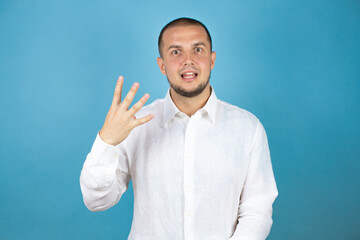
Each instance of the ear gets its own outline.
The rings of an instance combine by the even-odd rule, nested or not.
[[[212,70],[215,64],[216,57],[216,53],[214,50],[211,54],[211,70]]]
[[[158,57],[157,60],[157,62],[161,72],[165,75],[166,75],[166,72],[163,58],[162,57]]]

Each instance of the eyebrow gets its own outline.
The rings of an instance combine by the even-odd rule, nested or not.
[[[170,45],[168,49],[169,50],[172,48],[181,48],[181,46],[179,45]]]
[[[191,46],[195,47],[200,46],[205,46],[206,47],[205,43],[201,42],[196,42],[198,43],[195,43]],[[168,51],[169,50],[173,48],[183,48],[179,45],[171,45],[168,47]]]
[[[199,42],[192,45],[196,47],[197,46],[205,46],[206,47],[205,43],[201,42]]]

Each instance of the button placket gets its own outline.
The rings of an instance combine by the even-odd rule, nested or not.
[[[184,154],[184,213],[184,235],[186,240],[192,239],[192,220],[194,208],[193,184],[194,180],[194,161],[195,139],[195,135],[194,120],[195,119],[191,118],[188,123],[186,129],[185,135]]]

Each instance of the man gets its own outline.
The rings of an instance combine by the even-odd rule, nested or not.
[[[85,204],[92,211],[102,211],[114,206],[128,187],[128,182],[132,179],[134,194],[134,215],[129,240],[175,240],[179,239],[194,240],[250,240],[264,239],[268,236],[272,223],[272,204],[278,194],[273,174],[266,135],[263,127],[257,118],[249,112],[219,100],[209,84],[210,73],[215,63],[216,53],[212,51],[211,35],[203,24],[193,19],[181,18],[171,22],[164,27],[159,37],[159,50],[160,56],[157,60],[161,72],[167,76],[170,86],[165,98],[157,100],[146,107],[142,107],[150,96],[146,93],[140,100],[128,109],[140,84],[135,83],[122,102],[121,91],[124,77],[119,77],[116,86],[113,101],[104,123],[84,164],[80,179],[81,187]],[[227,80],[221,79],[225,85]]]

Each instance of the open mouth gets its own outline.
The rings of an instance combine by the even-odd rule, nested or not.
[[[186,81],[193,81],[191,80],[197,79],[195,78],[199,75],[197,73],[193,72],[186,72],[182,74],[181,73],[181,78]]]

